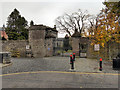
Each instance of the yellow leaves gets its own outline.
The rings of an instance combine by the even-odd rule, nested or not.
[[[101,35],[100,38],[103,38],[103,35]]]
[[[99,43],[101,40],[99,37],[98,39]]]
[[[116,34],[114,35],[115,41],[115,42],[120,43],[120,34]]]
[[[95,43],[98,44],[100,44],[100,42]]]
[[[92,41],[91,45],[93,46],[94,44]]]
[[[103,27],[104,31],[106,28],[105,24]]]
[[[101,43],[101,46],[104,47],[104,43]]]
[[[120,36],[119,31],[120,33],[120,27],[117,26],[119,26],[118,23],[117,19],[119,18],[114,14],[112,13],[107,12],[109,13],[106,14],[102,13],[102,14],[98,20],[97,30],[96,28],[94,31],[94,35],[89,37],[93,37],[94,39],[94,40],[91,44],[91,45],[98,44],[100,44],[103,48],[105,46],[106,42],[110,41],[111,40],[116,41],[114,42],[119,42],[120,44]]]
[[[116,31],[117,30],[112,30],[112,34],[114,34]]]
[[[118,43],[120,43],[120,41],[115,41]]]
[[[83,32],[85,33],[83,35],[87,37],[87,35],[88,37],[87,32]]]
[[[96,44],[100,44],[103,48],[105,45],[105,43],[97,41],[98,42],[94,42],[94,40],[91,44],[92,46]]]
[[[92,35],[89,31],[89,37],[92,37]]]

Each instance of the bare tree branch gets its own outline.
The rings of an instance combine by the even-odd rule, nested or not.
[[[83,31],[84,33],[86,26],[87,28],[87,22],[86,24],[87,20],[88,22],[89,14],[87,14],[87,10],[83,12],[80,8],[78,11],[79,12],[75,12],[70,15],[68,14],[64,14],[64,15],[57,18],[56,21],[56,26],[58,27],[59,31],[63,31],[61,30],[65,31],[71,36],[73,33],[74,32],[77,30],[80,34],[80,36]],[[92,24],[92,21],[91,22]]]

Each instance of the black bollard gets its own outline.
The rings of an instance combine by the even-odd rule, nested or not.
[[[73,53],[73,59],[75,62],[75,53]]]
[[[99,70],[102,71],[102,58],[100,58],[100,63],[99,61],[100,66]]]
[[[70,59],[71,69],[74,69],[74,61],[72,55],[70,55]]]

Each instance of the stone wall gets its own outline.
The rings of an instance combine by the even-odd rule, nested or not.
[[[91,45],[91,41],[93,41],[87,38],[73,37],[72,38],[72,46],[73,50],[72,51],[76,53],[77,57],[79,55],[79,51],[80,49],[79,44],[83,44],[86,43],[87,45],[86,51],[87,49],[86,54],[87,58],[97,58],[101,57],[106,60],[111,59],[111,60],[116,57],[119,52],[120,54],[120,44],[115,42],[109,42],[107,45],[106,43],[104,47],[100,46],[100,51],[99,52],[94,50],[94,45]]]
[[[79,54],[79,37],[73,37],[72,40],[72,50],[75,54],[76,52],[77,57]]]
[[[64,38],[58,38],[54,40],[54,48],[53,46],[54,50],[54,55],[56,55],[60,54],[63,50],[64,46],[63,48],[63,44]]]
[[[97,58],[101,57],[106,60],[110,59],[111,58],[112,59],[116,57],[119,52],[120,54],[120,44],[115,42],[111,42],[107,44],[109,44],[109,46],[105,44],[105,46],[104,47],[100,46],[100,51],[98,52],[99,51],[94,51],[94,45],[90,45],[90,44],[89,42],[88,51],[87,49],[88,54],[87,57],[90,58]],[[109,47],[110,47],[110,48],[109,49]],[[110,58],[109,59],[109,57],[110,57]]]
[[[120,43],[111,42],[110,46],[111,48],[110,47],[111,52],[111,56],[113,57],[110,58],[115,58],[118,53],[120,53]]]
[[[72,51],[76,53],[77,57],[79,54],[80,49],[81,50],[80,47],[81,44],[88,45],[89,41],[88,38],[80,37],[72,37]],[[88,49],[87,46],[86,49]],[[81,52],[82,52],[83,51],[81,51]],[[86,51],[86,53],[87,53],[87,52]]]
[[[29,30],[29,44],[31,47],[32,53],[34,58],[35,57],[44,57],[46,52],[45,51],[45,30]]]
[[[45,56],[53,56],[53,52],[54,54],[53,49],[53,39],[55,38],[47,38],[45,42],[46,54]]]
[[[57,33],[59,32],[55,29],[57,28],[51,28],[47,26],[41,25],[32,25],[29,29],[29,39],[27,41],[23,40],[13,40],[3,41],[2,46],[3,51],[6,52],[4,51],[8,52],[12,52],[13,54],[13,51],[17,53],[17,54],[21,54],[18,56],[23,57],[27,56],[34,57],[40,57],[49,56],[53,56],[54,52],[54,50],[53,49],[55,44],[54,43],[55,40],[53,40],[57,38]]]
[[[30,27],[29,30],[29,44],[31,47],[32,53],[34,58],[35,57],[40,57],[49,56],[53,56],[54,52],[53,51],[54,43],[53,43],[55,38],[57,38],[57,31],[53,28],[48,27],[43,25],[34,25]]]
[[[10,40],[8,41],[2,41],[2,51],[5,52],[11,52],[16,51],[19,52],[21,57],[25,57],[26,55],[26,49],[27,41],[25,40]],[[12,54],[13,53],[11,53],[11,54]]]
[[[87,54],[87,58],[94,58],[94,59],[98,58],[99,52],[95,51],[94,50],[94,46],[93,44],[92,46],[90,41],[88,44]]]

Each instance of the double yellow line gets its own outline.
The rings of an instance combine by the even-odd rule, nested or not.
[[[4,74],[0,75],[1,76],[7,76],[14,75],[27,74],[32,74],[37,73],[35,74],[40,73],[55,73],[68,74],[86,74],[99,75],[120,75],[119,73],[93,73],[79,72],[69,72],[55,71],[37,71],[35,72],[22,72],[14,73]]]

